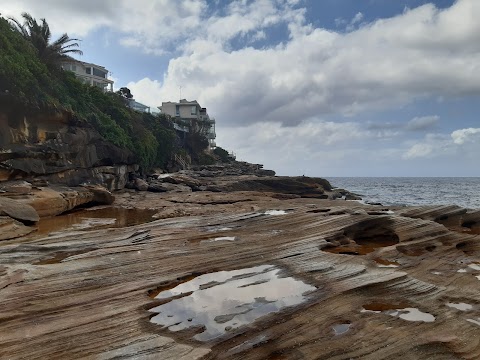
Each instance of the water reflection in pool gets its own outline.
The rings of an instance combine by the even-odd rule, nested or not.
[[[281,270],[271,265],[263,265],[245,269],[230,271],[224,271],[201,275],[191,280],[178,285],[171,289],[160,292],[155,298],[159,300],[172,300],[149,310],[157,314],[150,320],[154,323],[161,325],[171,331],[178,331],[194,327],[201,329],[194,337],[196,340],[203,341],[211,340],[243,325],[248,324],[267,314],[277,312],[286,307],[298,305],[306,300],[305,293],[315,290],[316,288],[290,277],[279,277]]]
[[[49,234],[67,230],[78,230],[95,229],[117,227],[126,227],[149,222],[153,220],[152,216],[155,214],[156,210],[144,209],[131,209],[119,207],[102,207],[100,208],[84,209],[49,218],[42,218],[36,225],[38,229],[34,236]]]

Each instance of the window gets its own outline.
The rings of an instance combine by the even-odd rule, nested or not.
[[[196,115],[197,113],[197,108],[196,106],[192,106],[191,109],[191,115]]]
[[[76,66],[74,65],[69,64],[65,64],[63,66],[62,64],[62,68],[65,70],[70,71],[76,71]]]
[[[176,105],[176,116],[180,116],[180,106],[178,105]]]
[[[91,74],[91,69],[92,68],[88,67],[86,69],[86,74]]]
[[[96,68],[93,68],[93,75],[96,76],[104,78],[106,78],[107,72],[104,71]]]

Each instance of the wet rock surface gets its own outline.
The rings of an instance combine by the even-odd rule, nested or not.
[[[476,231],[480,216],[478,211],[442,206],[399,208],[365,205],[354,201],[319,199],[320,195],[330,195],[335,190],[315,178],[291,178],[287,181],[269,175],[247,174],[226,175],[234,168],[202,168],[174,175],[176,180],[164,181],[158,175],[146,182],[186,187],[182,190],[159,192],[130,190],[115,194],[114,208],[147,209],[156,220],[125,227],[90,228],[40,233],[0,242],[0,357],[12,359],[39,358],[150,359],[480,359],[480,236]],[[8,217],[4,226],[25,226]],[[217,192],[198,190],[203,186],[217,187]],[[230,189],[246,182],[248,190]],[[251,182],[263,188],[252,191]],[[48,208],[36,206],[37,213]],[[61,196],[68,203],[69,195]]]
[[[37,223],[42,218],[54,217],[81,207],[85,207],[97,205],[109,205],[113,203],[115,198],[113,194],[103,187],[90,185],[74,188],[70,188],[58,185],[53,185],[49,187],[37,187],[33,188],[26,194],[15,191],[6,191],[0,194],[0,216],[3,216],[2,226],[8,226],[8,230],[1,235],[0,239],[5,240],[21,237],[38,229]]]

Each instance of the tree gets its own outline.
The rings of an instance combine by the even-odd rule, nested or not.
[[[35,49],[40,60],[41,60],[48,66],[59,66],[61,62],[71,58],[70,54],[74,54],[83,55],[82,51],[78,49],[79,45],[76,41],[80,41],[79,39],[69,38],[69,36],[65,33],[52,43],[51,42],[51,32],[48,24],[45,19],[40,19],[40,23],[29,14],[25,12],[21,14],[24,21],[23,25],[17,20],[13,18],[8,18],[11,22],[12,28],[19,32],[22,36],[32,44]]]
[[[190,126],[189,131],[186,135],[186,147],[192,157],[195,158],[206,149],[207,149],[209,144],[208,140],[204,134],[201,127]]]
[[[229,162],[231,161],[228,151],[218,146],[213,150],[213,153],[218,156],[221,160],[223,162]]]
[[[127,87],[123,87],[119,89],[118,94],[127,99],[131,99],[133,98],[133,94],[132,96],[130,89],[127,88]]]

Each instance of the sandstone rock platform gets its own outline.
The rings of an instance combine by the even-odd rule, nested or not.
[[[480,212],[452,206],[437,206],[401,208],[367,205],[352,201],[322,199],[312,195],[330,194],[329,190],[315,185],[302,194],[293,186],[293,193],[272,191],[271,186],[253,191],[223,189],[244,179],[226,177],[208,181],[222,192],[200,191],[155,193],[130,190],[117,194],[113,206],[156,210],[155,221],[131,227],[69,232],[0,242],[0,358],[25,359],[360,359],[480,359]],[[201,319],[187,306],[190,298],[195,303],[221,300],[240,310],[219,314],[209,319]],[[287,304],[295,297],[288,287],[275,287],[288,279],[308,290],[295,305],[272,308],[280,302]],[[197,335],[208,330],[209,323],[223,329],[220,334],[206,341],[199,341]],[[159,310],[172,319],[169,327],[153,321]],[[235,300],[235,293],[243,289],[256,300]],[[185,174],[200,182],[188,180],[193,186],[204,186],[204,177]],[[221,288],[235,281],[247,283],[222,292]],[[254,318],[253,314],[263,307],[265,314]],[[208,277],[197,289],[191,284]],[[271,286],[265,297],[262,286]],[[274,272],[276,277],[264,278]]]

